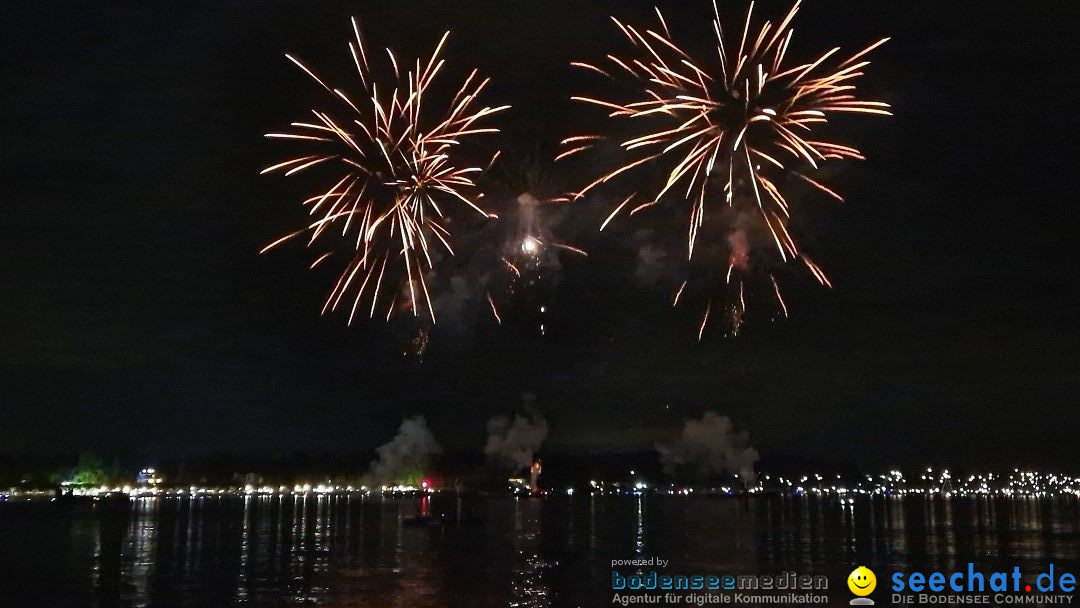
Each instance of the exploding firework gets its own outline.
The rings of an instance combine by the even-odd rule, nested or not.
[[[413,65],[401,64],[391,49],[385,50],[387,80],[379,80],[361,38],[356,19],[352,21],[355,40],[348,45],[363,92],[355,97],[331,86],[292,54],[285,56],[330,94],[344,117],[312,108],[313,120],[292,123],[289,131],[265,135],[269,138],[290,140],[317,148],[264,169],[262,173],[281,171],[288,177],[318,166],[336,166],[331,186],[302,201],[312,219],[307,225],[269,244],[264,252],[303,234],[309,248],[319,248],[312,269],[338,256],[347,260],[322,308],[324,314],[347,302],[350,325],[357,314],[394,316],[395,311],[410,311],[414,317],[424,313],[435,323],[435,309],[427,282],[441,253],[453,255],[450,214],[462,208],[485,218],[489,215],[478,206],[474,176],[484,169],[460,160],[461,141],[484,134],[497,133],[498,129],[482,126],[484,119],[510,106],[478,108],[477,98],[490,82],[473,70],[452,98],[439,96],[432,85],[447,63],[439,57],[450,33],[444,34],[427,62],[417,59]]]
[[[822,285],[830,286],[829,279],[817,264],[803,252],[789,229],[792,208],[782,189],[785,180],[798,181],[836,200],[843,199],[814,175],[827,161],[864,158],[858,150],[816,134],[834,113],[890,115],[888,103],[860,100],[854,84],[869,62],[862,58],[889,39],[883,39],[842,60],[833,61],[840,49],[836,47],[810,62],[794,64],[786,59],[792,36],[792,21],[799,9],[798,1],[778,24],[768,20],[754,32],[752,2],[737,36],[729,36],[722,28],[719,10],[713,1],[714,48],[701,60],[675,42],[659,8],[657,29],[640,29],[611,18],[635,48],[628,56],[607,55],[607,64],[577,62],[573,65],[621,82],[628,79],[636,84],[628,98],[573,97],[578,101],[602,108],[630,134],[604,149],[614,150],[621,163],[577,192],[577,198],[628,173],[657,168],[663,173],[662,186],[644,197],[636,193],[621,200],[601,226],[601,231],[620,214],[633,215],[675,198],[688,213],[686,263],[690,263],[707,235],[713,242],[708,246],[722,250],[724,262],[711,264],[709,273],[727,294],[733,332],[737,332],[746,306],[745,282],[752,269],[751,245],[759,235],[771,253],[767,254],[767,285],[785,316],[788,310],[771,267],[777,263],[800,262]],[[564,140],[563,159],[596,148],[609,137],[602,135],[578,135]],[[700,340],[715,308],[710,295],[699,330]],[[677,305],[687,285],[681,284],[673,301]]]
[[[494,320],[501,326],[504,316],[500,311],[510,302],[516,302],[521,318],[543,335],[546,331],[544,317],[547,312],[547,290],[557,281],[561,255],[589,256],[583,248],[561,241],[555,234],[556,225],[574,199],[571,193],[560,187],[561,180],[548,164],[531,158],[502,158],[487,176],[491,178],[488,188],[492,199],[510,201],[507,210],[500,217],[501,244],[497,252],[498,257],[497,272],[490,276],[486,298]]]

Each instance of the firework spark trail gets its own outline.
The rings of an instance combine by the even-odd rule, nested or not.
[[[482,125],[482,121],[510,106],[478,108],[477,99],[489,82],[473,70],[450,101],[434,105],[432,84],[447,63],[439,57],[450,33],[443,34],[429,60],[403,65],[389,48],[385,54],[394,76],[389,82],[378,81],[372,69],[370,56],[362,41],[356,19],[351,20],[355,37],[348,45],[363,91],[357,98],[331,86],[291,53],[285,56],[350,112],[344,119],[314,108],[308,122],[292,122],[290,131],[265,135],[269,138],[299,141],[309,145],[334,146],[333,152],[303,155],[265,168],[263,174],[282,170],[287,177],[317,166],[330,165],[342,170],[329,189],[320,191],[303,202],[313,220],[308,225],[269,244],[262,253],[306,233],[308,248],[335,237],[331,250],[320,254],[312,268],[337,255],[335,247],[347,242],[349,259],[324,303],[323,312],[336,310],[349,292],[352,301],[349,324],[364,300],[371,304],[362,308],[371,318],[385,306],[387,320],[398,310],[410,309],[415,317],[423,304],[434,323],[435,313],[426,275],[434,270],[433,247],[453,255],[451,234],[445,222],[451,206],[461,206],[486,218],[491,217],[470,198],[476,187],[472,177],[484,168],[464,165],[456,156],[463,139],[499,131]]]
[[[491,310],[494,317],[498,325],[502,325],[502,320],[495,303],[489,291],[487,295],[487,299]]]
[[[754,2],[750,4],[736,40],[725,34],[715,0],[712,27],[715,37],[715,52],[705,59],[695,58],[673,39],[658,8],[659,28],[644,30],[611,18],[634,47],[630,56],[607,55],[605,65],[575,61],[572,65],[617,81],[628,77],[639,85],[633,98],[623,100],[576,96],[571,99],[607,110],[609,117],[634,133],[618,143],[623,161],[574,194],[576,198],[644,165],[661,165],[667,176],[663,187],[640,203],[633,203],[636,193],[621,202],[601,225],[601,230],[628,208],[631,215],[658,204],[665,195],[677,196],[689,204],[686,261],[692,261],[707,214],[716,218],[721,207],[735,208],[741,215],[755,217],[759,227],[766,231],[781,263],[800,259],[819,283],[831,286],[823,270],[803,255],[787,227],[791,217],[791,205],[780,188],[781,179],[790,173],[827,196],[842,201],[840,195],[809,175],[829,160],[864,159],[856,148],[822,139],[813,133],[834,114],[890,115],[888,103],[858,99],[854,83],[870,63],[863,58],[889,39],[881,39],[835,65],[830,61],[840,48],[833,48],[811,62],[794,64],[786,60],[793,33],[791,25],[802,3],[797,1],[777,25],[768,20],[753,32]],[[560,160],[594,149],[606,136],[587,134],[566,138]],[[747,272],[749,267],[730,262],[725,283],[730,285],[732,271]],[[777,301],[787,316],[787,308],[774,277],[770,277]],[[738,280],[740,307],[745,308],[742,279]],[[711,303],[706,310],[699,333],[703,336]],[[727,225],[729,234],[743,229]]]

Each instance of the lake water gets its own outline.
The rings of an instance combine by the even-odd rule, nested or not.
[[[673,574],[799,573],[828,575],[834,605],[847,605],[844,577],[855,565],[869,565],[884,580],[893,570],[962,570],[970,560],[985,572],[1017,566],[1034,573],[1054,562],[1058,571],[1076,572],[1080,553],[1080,507],[1075,499],[930,498],[858,499],[848,505],[835,498],[620,496],[577,495],[542,498],[462,498],[446,493],[423,498],[346,495],[155,498],[67,508],[52,504],[0,504],[0,599],[3,606],[290,606],[299,604],[350,607],[611,606],[611,560],[660,557],[671,562],[662,572]],[[420,512],[443,516],[445,525],[414,525]],[[888,604],[887,591],[879,591],[877,605]]]

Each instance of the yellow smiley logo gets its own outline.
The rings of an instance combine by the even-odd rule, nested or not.
[[[873,592],[876,586],[876,576],[870,569],[861,566],[852,571],[847,580],[850,591],[857,596],[866,596]]]

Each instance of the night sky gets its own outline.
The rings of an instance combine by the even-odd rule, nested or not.
[[[795,23],[799,56],[839,44],[851,52],[887,34],[894,40],[877,52],[863,90],[894,105],[894,119],[854,121],[848,133],[870,159],[846,164],[831,182],[846,195],[846,203],[807,202],[813,246],[836,288],[824,291],[802,277],[789,287],[790,321],[757,318],[734,341],[715,336],[696,344],[697,310],[671,311],[669,285],[639,285],[633,235],[651,220],[642,214],[601,235],[595,232],[608,207],[589,202],[563,225],[568,237],[594,253],[586,260],[564,258],[546,337],[492,324],[482,308],[439,326],[423,361],[402,357],[395,329],[318,315],[331,275],[306,271],[310,258],[297,248],[259,257],[258,250],[301,219],[297,198],[326,180],[257,175],[291,149],[264,139],[325,98],[282,54],[293,51],[338,82],[349,83],[348,16],[361,18],[370,46],[393,46],[407,57],[429,52],[444,29],[453,30],[447,57],[458,71],[475,66],[495,79],[485,102],[516,106],[500,122],[502,147],[524,154],[549,150],[597,116],[567,99],[597,82],[567,64],[624,48],[608,15],[647,20],[653,4],[626,1],[470,2],[278,2],[66,3],[9,5],[0,21],[0,226],[0,454],[123,450],[163,456],[218,451],[367,450],[389,439],[403,416],[424,413],[445,446],[478,449],[488,417],[521,409],[524,399],[552,426],[549,450],[641,450],[708,409],[730,415],[763,454],[871,464],[1030,464],[1075,471],[1078,381],[1075,237],[1078,7],[1069,2],[807,2]],[[674,31],[702,32],[708,3],[661,2]],[[723,0],[721,10],[741,20],[743,5]],[[787,6],[766,1],[764,10],[773,17]]]

